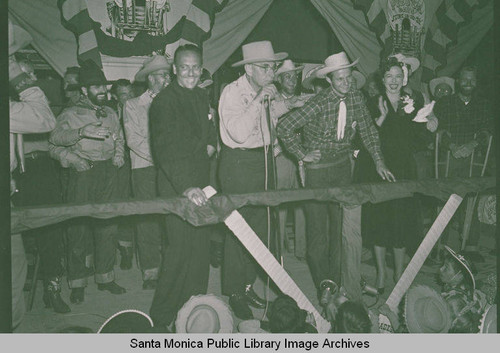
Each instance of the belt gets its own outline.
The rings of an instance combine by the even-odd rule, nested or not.
[[[264,146],[260,147],[252,148],[233,148],[225,146],[222,148],[229,151],[238,151],[253,152],[257,152],[261,153],[264,152]]]
[[[24,154],[25,159],[32,159],[34,160],[40,157],[47,156],[49,156],[49,152],[47,151],[35,151],[28,153]]]

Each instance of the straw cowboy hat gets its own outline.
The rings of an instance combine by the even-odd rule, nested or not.
[[[306,88],[307,89],[313,89],[312,84],[314,80],[318,78],[316,74],[318,70],[324,67],[324,65],[322,64],[305,64],[304,71],[303,69],[302,87]]]
[[[283,63],[276,72],[275,75],[277,76],[280,74],[287,72],[295,71],[299,71],[303,70],[304,66],[303,65],[299,66],[296,66],[294,62],[292,60],[288,59],[283,62]]]
[[[136,310],[131,309],[125,310],[116,313],[106,320],[96,333],[143,333],[150,332],[153,326],[153,321],[148,315],[143,312]]]
[[[405,297],[404,316],[406,325],[408,329],[409,333],[448,333],[452,323],[450,309],[447,303],[437,291],[430,287],[423,285],[416,285],[409,288]]]
[[[286,59],[289,53],[282,52],[278,53],[274,53],[272,45],[270,41],[259,41],[246,44],[242,46],[243,60],[237,62],[232,64],[232,68],[246,64],[261,62],[274,61],[280,61]]]
[[[334,54],[330,56],[325,59],[324,67],[318,70],[316,74],[318,78],[325,78],[328,73],[351,67],[357,64],[359,58],[352,63],[350,63],[346,53],[341,51],[340,53]]]
[[[469,275],[472,286],[472,292],[476,291],[475,290],[475,279],[473,273],[472,275],[471,265],[469,261],[463,256],[457,253],[449,247],[445,245],[445,249],[453,256],[453,258],[461,264]]]
[[[29,33],[22,28],[16,25],[13,25],[9,18],[8,23],[8,44],[9,46],[8,51],[9,55],[15,54],[18,50],[22,49],[31,43],[33,39]]]
[[[216,296],[212,294],[202,295],[192,296],[183,306],[179,311],[175,323],[176,333],[233,333],[233,320],[231,311],[226,303]]]
[[[135,77],[135,81],[144,81],[148,75],[156,71],[161,70],[170,70],[172,64],[165,56],[161,55],[155,55],[145,60],[141,69],[136,73]]]
[[[408,57],[400,53],[392,55],[390,55],[389,57],[395,57],[398,61],[405,64],[406,65],[410,66],[411,73],[415,72],[419,67],[420,65],[420,61],[416,58],[412,57]]]
[[[454,92],[455,79],[446,76],[442,76],[433,79],[429,82],[429,88],[431,92],[431,93],[434,97],[436,86],[442,83],[444,83],[450,86],[452,90],[452,95]]]

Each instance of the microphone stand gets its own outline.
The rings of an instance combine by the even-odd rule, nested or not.
[[[271,156],[270,160],[266,159],[269,163],[266,167],[267,173],[272,173],[272,186],[269,185],[269,178],[266,186],[266,190],[277,190],[277,172],[274,147],[276,137],[274,125],[271,120],[270,107],[271,102],[270,97],[266,95],[264,101],[266,120],[270,136],[270,142]],[[274,254],[278,261],[282,264],[281,255],[281,243],[279,237],[279,219],[277,207],[271,207],[267,206],[268,214],[271,218],[270,222],[271,226],[270,233],[272,238],[270,243],[274,245]],[[273,222],[275,226],[272,227]]]

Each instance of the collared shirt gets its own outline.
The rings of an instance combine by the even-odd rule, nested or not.
[[[126,138],[126,142],[130,150],[131,165],[132,169],[149,167],[154,165],[150,150],[149,127],[149,121],[148,117],[149,111],[153,98],[152,92],[148,90],[141,95],[142,96],[127,100],[123,112],[123,120]]]
[[[474,95],[469,103],[465,104],[460,98],[457,93],[451,96],[443,97],[437,101],[434,107],[434,112],[439,121],[440,128],[450,133],[450,142],[459,145],[469,142],[474,139],[474,134],[484,131],[494,131],[493,122],[493,114],[491,108],[490,102],[478,95]]]
[[[225,87],[222,93],[219,104],[220,128],[221,141],[227,146],[231,148],[257,148],[265,145],[269,145],[270,137],[264,106],[262,103],[254,100],[258,93],[253,89],[245,74],[238,79]],[[272,121],[276,123],[277,118],[288,111],[284,101],[271,101],[270,113]]]
[[[10,171],[12,172],[17,166],[17,160],[15,152],[15,142],[14,133],[24,134],[37,133],[44,133],[49,132],[56,126],[56,120],[50,108],[46,97],[42,90],[38,87],[31,87],[19,93],[20,101],[9,101],[10,115]]]
[[[360,135],[374,161],[383,160],[382,156],[378,134],[365,103],[365,99],[360,91],[348,92],[344,99],[347,107],[345,133],[343,139],[337,141],[337,129],[339,105],[342,98],[335,94],[332,89],[328,88],[322,91],[305,103],[303,107],[294,110],[281,119],[277,128],[278,134],[286,149],[300,160],[304,158],[309,151],[320,150],[322,154],[321,159],[352,150],[351,143],[357,129],[359,129]],[[295,131],[303,127],[303,144]]]
[[[102,161],[111,159],[115,156],[124,157],[124,143],[123,132],[117,114],[112,108],[105,106],[103,108],[108,116],[101,118],[97,118],[95,111],[85,107],[75,106],[66,109],[59,115],[55,129],[51,133],[50,141],[53,145],[69,147],[69,151],[77,155],[82,158],[93,161]],[[102,127],[108,127],[111,135],[103,140],[85,138],[80,139],[78,135],[78,129],[88,124],[102,121]]]

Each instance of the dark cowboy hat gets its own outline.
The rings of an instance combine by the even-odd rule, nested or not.
[[[67,90],[74,90],[80,87],[96,86],[101,85],[108,85],[114,82],[107,80],[102,70],[98,67],[96,63],[90,60],[88,60],[82,64],[79,71],[80,79],[80,84],[68,85]]]

